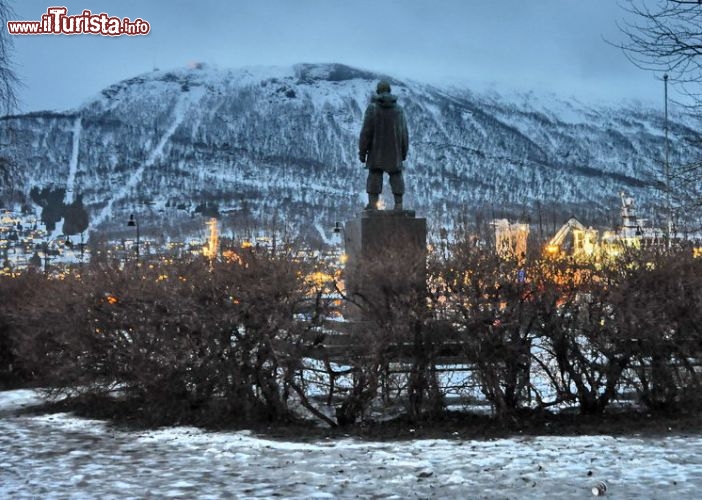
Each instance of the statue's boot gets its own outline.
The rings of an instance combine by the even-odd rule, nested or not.
[[[378,194],[374,194],[368,193],[368,200],[369,200],[367,205],[364,210],[376,210],[379,199],[379,195]]]
[[[402,211],[403,209],[403,196],[401,195],[394,195],[394,203],[395,201],[394,210],[397,211]]]

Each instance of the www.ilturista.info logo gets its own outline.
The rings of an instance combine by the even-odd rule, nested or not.
[[[80,34],[88,34],[110,36],[131,35],[147,35],[150,30],[150,24],[139,17],[133,21],[128,18],[109,17],[106,13],[94,14],[89,10],[84,10],[78,15],[68,15],[67,7],[49,7],[46,14],[41,16],[41,21],[7,21],[8,32],[12,35],[20,35],[65,34],[69,35]]]

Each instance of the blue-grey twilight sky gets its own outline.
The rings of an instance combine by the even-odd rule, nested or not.
[[[494,82],[501,88],[534,89],[542,87],[565,96],[609,98],[639,98],[654,103],[661,99],[662,85],[655,75],[632,66],[620,51],[603,40],[617,41],[622,37],[615,22],[627,19],[617,0],[65,0],[10,0],[18,20],[39,20],[51,5],[67,6],[69,14],[79,14],[85,9],[118,17],[141,18],[151,23],[151,32],[145,36],[109,38],[97,35],[68,35],[13,36],[16,69],[26,86],[20,90],[20,110],[67,109],[79,105],[108,85],[156,68],[164,69],[183,66],[193,61],[209,62],[225,68],[252,65],[288,65],[300,62],[337,62],[425,82],[450,81]]]

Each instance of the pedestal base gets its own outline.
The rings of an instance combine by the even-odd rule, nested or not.
[[[377,314],[378,306],[389,303],[388,299],[404,294],[416,294],[424,291],[426,284],[426,218],[417,218],[413,210],[365,210],[356,218],[347,222],[345,226],[345,246],[348,259],[346,267],[346,289],[351,302],[356,303],[357,307],[350,306],[348,313],[350,319],[361,320],[371,319],[368,312],[372,308]]]

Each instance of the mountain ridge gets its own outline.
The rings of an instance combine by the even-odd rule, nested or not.
[[[288,67],[253,67],[225,69],[205,65],[146,73],[112,84],[77,108],[63,112],[36,112],[0,119],[0,144],[7,145],[5,155],[22,167],[13,182],[14,190],[26,193],[33,187],[53,185],[82,196],[90,212],[92,233],[118,233],[129,212],[142,216],[144,229],[157,228],[165,236],[186,235],[205,224],[192,218],[194,213],[220,213],[223,226],[231,231],[254,231],[277,224],[314,239],[329,240],[320,230],[352,216],[364,205],[365,172],[356,158],[357,136],[366,104],[379,78],[388,79],[406,112],[410,133],[410,151],[406,168],[408,190],[407,203],[437,226],[450,226],[458,221],[494,215],[536,219],[536,208],[554,206],[554,224],[562,211],[564,220],[573,213],[601,224],[613,219],[620,190],[629,192],[644,207],[659,211],[663,200],[662,160],[665,142],[662,112],[630,103],[619,107],[602,107],[549,96],[546,103],[540,95],[517,102],[502,94],[483,95],[470,88],[443,88],[337,64],[299,64]],[[694,117],[678,113],[670,119],[671,163],[684,164],[697,155],[688,141],[696,135]]]

